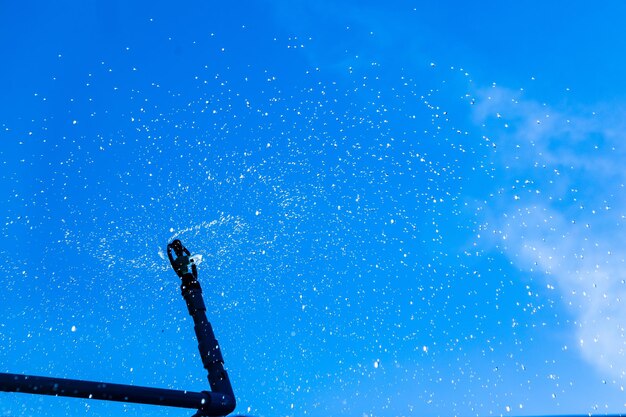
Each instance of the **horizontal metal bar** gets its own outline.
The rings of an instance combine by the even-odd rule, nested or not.
[[[155,405],[195,409],[199,410],[199,416],[223,416],[232,411],[231,404],[234,400],[222,394],[208,391],[194,392],[109,383],[48,377],[4,373],[0,373],[0,391],[25,393],[101,400]]]

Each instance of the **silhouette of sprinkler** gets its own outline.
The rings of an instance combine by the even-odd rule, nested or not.
[[[189,313],[194,321],[194,329],[199,343],[198,347],[203,364],[208,373],[208,379],[212,392],[222,394],[228,401],[232,401],[233,409],[235,404],[234,395],[228,375],[223,366],[224,362],[218,342],[215,337],[212,327],[205,314],[206,310],[202,295],[202,290],[197,278],[197,266],[190,257],[190,253],[177,238],[168,247],[168,257],[173,268],[182,280],[181,293],[186,302]],[[172,255],[172,249],[177,257],[174,259]],[[191,272],[188,271],[191,264]]]
[[[0,373],[0,391],[37,394],[144,404],[197,409],[193,417],[226,416],[234,410],[236,405],[235,398],[229,378],[223,366],[223,358],[212,328],[206,316],[206,309],[202,296],[201,286],[197,279],[197,268],[188,251],[178,239],[167,245],[168,257],[173,268],[182,281],[181,291],[189,312],[193,319],[195,332],[199,343],[198,347],[203,364],[208,373],[208,379],[211,391],[194,392],[89,381],[5,373]],[[172,250],[176,256],[172,256]]]

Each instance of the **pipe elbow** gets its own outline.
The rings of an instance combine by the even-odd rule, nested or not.
[[[203,397],[203,403],[194,417],[216,417],[225,416],[233,412],[236,406],[236,401],[233,395],[225,394],[216,392],[202,391]]]

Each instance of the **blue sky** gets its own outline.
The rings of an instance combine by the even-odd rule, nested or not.
[[[2,275],[5,283],[0,312],[0,371],[197,390],[207,387],[186,309],[163,249],[175,236],[204,258],[199,268],[209,315],[222,348],[238,401],[237,412],[254,415],[469,416],[623,412],[625,297],[623,226],[625,211],[624,132],[626,34],[622,23],[626,7],[617,1],[602,4],[526,2],[384,2],[275,1],[217,4],[190,1],[175,7],[159,2],[62,2],[0,3],[2,105],[0,163]],[[184,410],[2,393],[0,416],[26,416],[190,414]]]

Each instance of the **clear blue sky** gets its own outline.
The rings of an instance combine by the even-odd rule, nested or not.
[[[5,289],[0,294],[0,371],[194,390],[208,389],[177,279],[164,256],[165,245],[176,236],[203,259],[199,269],[210,319],[220,342],[238,401],[236,412],[258,416],[473,416],[624,412],[626,289],[624,234],[625,133],[626,4],[612,0],[603,4],[489,1],[476,4],[454,1],[323,1],[193,2],[16,2],[0,1],[0,139],[0,229],[0,268]],[[0,393],[0,416],[190,415],[189,411],[91,401]]]

